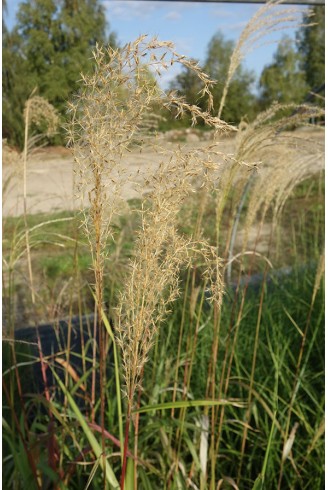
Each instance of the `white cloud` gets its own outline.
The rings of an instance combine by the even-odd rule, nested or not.
[[[165,19],[171,21],[175,21],[180,19],[181,17],[181,13],[177,11],[170,11],[165,15]]]
[[[186,2],[174,1],[174,10],[168,8],[172,7],[172,2],[164,2],[148,0],[149,1],[131,0],[127,1],[125,0],[101,0],[104,6],[110,23],[112,18],[112,20],[123,21],[129,21],[134,19],[147,20],[151,19],[155,14],[157,18],[161,17],[166,20],[171,21],[181,20],[185,12],[199,8],[199,4]]]
[[[146,2],[135,0],[131,1],[109,0],[104,0],[103,3],[107,13],[109,15],[109,19],[114,18],[118,20],[130,20],[137,17],[145,19],[150,18],[153,13],[155,9],[158,9],[158,2],[154,1],[144,1]]]

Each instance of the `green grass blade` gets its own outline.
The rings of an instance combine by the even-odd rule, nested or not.
[[[56,373],[54,369],[52,369],[54,375],[59,385],[67,399],[77,419],[93,450],[96,457],[100,459],[100,464],[102,468],[105,472],[107,481],[115,490],[120,488],[119,484],[111,467],[106,459],[104,464],[102,454],[102,450],[100,445],[92,432],[75,402],[71,395],[67,390],[65,386]]]
[[[120,381],[119,366],[117,350],[115,339],[113,332],[105,312],[101,308],[102,315],[102,319],[109,335],[113,343],[114,360],[115,376],[116,390],[117,402],[118,414],[119,432],[119,436],[121,447],[122,448],[124,447],[124,443],[123,422],[122,413],[121,390]],[[123,451],[121,451],[121,460],[123,463]]]
[[[270,433],[267,447],[263,464],[262,471],[263,479],[265,478],[266,470],[268,461],[274,432],[275,432],[275,430],[276,410],[274,413],[274,419],[273,417]]]
[[[256,479],[252,488],[252,490],[262,490],[264,487],[264,485],[266,470],[267,465],[270,451],[272,442],[273,436],[275,430],[276,410],[274,413],[274,419],[273,417],[270,433],[267,447],[264,459],[261,473],[260,473]]]
[[[134,463],[132,458],[128,458],[127,463],[126,475],[125,476],[124,490],[134,490]]]
[[[165,410],[175,408],[202,407],[207,406],[232,406],[240,408],[245,408],[245,403],[235,401],[222,399],[223,400],[210,400],[204,399],[202,400],[194,400],[180,401],[161,403],[162,404],[149,405],[142,407],[133,411],[133,413],[145,413],[154,410]]]
[[[263,489],[263,485],[264,481],[263,476],[261,473],[256,479],[252,488],[252,490],[261,490]]]
[[[151,483],[144,469],[145,468],[140,467],[138,471],[140,479],[142,484],[142,488],[145,490],[153,490],[152,484]]]
[[[101,457],[95,461],[95,463],[91,471],[86,485],[84,489],[84,490],[88,490],[89,487],[100,464]]]
[[[113,344],[114,360],[115,378],[116,388],[117,404],[118,414],[119,434],[119,438],[122,449],[124,446],[124,437],[123,424],[122,411],[121,392],[120,381],[119,366],[117,350],[114,333],[113,332],[109,321],[102,307],[101,309],[102,320],[109,335],[111,339]],[[93,297],[97,305],[97,299],[93,291],[92,292]],[[121,450],[121,461],[123,464],[123,453]]]

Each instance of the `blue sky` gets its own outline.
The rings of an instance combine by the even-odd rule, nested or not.
[[[119,42],[123,44],[132,41],[141,34],[147,34],[151,36],[157,35],[160,40],[170,40],[174,42],[179,53],[203,61],[206,55],[207,45],[214,34],[220,29],[226,39],[237,40],[243,28],[260,6],[252,4],[209,3],[168,1],[118,0],[102,0],[106,10],[106,15],[111,31],[115,31]],[[264,66],[270,63],[276,48],[276,44],[266,44],[248,55],[243,65],[252,70],[259,76]],[[5,21],[9,29],[13,24],[20,0],[8,0],[8,12],[5,16]],[[274,38],[278,41],[284,33],[293,38],[295,34],[294,28],[284,31],[279,31]],[[164,87],[176,73],[170,71],[163,82]]]

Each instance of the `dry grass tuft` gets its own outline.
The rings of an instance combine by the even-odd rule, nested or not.
[[[96,68],[92,75],[82,77],[83,86],[78,98],[70,105],[71,123],[68,129],[69,139],[72,144],[76,166],[76,188],[79,196],[88,195],[90,207],[84,214],[84,228],[88,237],[93,258],[96,285],[95,286],[98,304],[102,304],[103,274],[107,240],[113,238],[112,228],[113,221],[120,209],[122,187],[129,176],[124,164],[124,154],[129,151],[130,145],[138,141],[141,133],[149,120],[149,109],[156,105],[175,112],[178,118],[188,111],[194,125],[200,119],[218,132],[235,131],[237,129],[210,115],[212,104],[211,89],[213,82],[201,70],[198,64],[175,52],[172,42],[160,42],[155,38],[148,41],[146,36],[142,36],[119,50],[97,46],[94,55]],[[209,156],[200,164],[197,152],[184,155],[180,154],[169,156],[173,163],[168,165],[163,164],[153,182],[161,177],[161,187],[167,178],[166,197],[157,187],[153,197],[159,215],[156,219],[163,227],[165,219],[171,219],[171,212],[176,213],[180,205],[181,196],[191,189],[189,179],[200,174],[200,169],[213,164]],[[179,97],[173,92],[167,95],[161,91],[152,73],[160,74],[176,63],[184,65],[193,70],[203,84],[202,95],[207,95],[209,100],[208,112],[204,112],[196,106],[189,106],[183,97]],[[164,226],[161,233],[172,235],[172,231]],[[179,170],[180,161],[184,167],[184,174]],[[164,151],[159,146],[155,141],[157,151]],[[159,207],[159,199],[164,199]]]
[[[222,300],[223,286],[221,279],[221,263],[214,248],[209,247],[204,240],[195,241],[183,237],[177,232],[178,215],[187,196],[194,190],[193,181],[194,177],[209,176],[203,172],[209,167],[192,152],[186,155],[176,151],[167,161],[163,161],[158,172],[147,180],[151,191],[144,199],[141,215],[141,225],[136,242],[136,253],[130,264],[130,272],[121,295],[118,310],[118,342],[122,350],[125,378],[128,398],[132,400],[133,396],[140,384],[143,369],[156,332],[169,310],[170,305],[179,295],[179,274],[181,267],[191,266],[195,257],[200,257],[204,265],[204,278],[208,282],[209,294],[219,306]]]

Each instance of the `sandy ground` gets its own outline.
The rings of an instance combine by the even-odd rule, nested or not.
[[[60,147],[52,147],[41,150],[29,160],[27,174],[27,212],[32,214],[42,212],[46,213],[67,210],[79,209],[82,203],[74,198],[74,183],[73,160],[70,150]],[[156,171],[162,158],[160,154],[148,148],[141,153],[137,149],[128,154],[124,163],[127,169],[126,180],[122,195],[125,200],[136,197],[139,195],[128,176],[139,173],[137,178],[132,180],[142,183],[144,177]],[[11,165],[3,165],[2,177],[3,183],[3,216],[19,216],[23,214],[23,185],[21,164]],[[227,154],[234,154],[235,137],[223,138],[219,145],[219,150]],[[196,142],[179,143],[187,151],[194,147],[208,146],[209,142],[200,141]],[[324,143],[324,132],[313,129],[311,133],[311,137],[315,136],[320,143]],[[174,151],[178,144],[162,140],[161,144],[167,148]],[[309,136],[307,128],[301,128],[298,135],[304,137]],[[88,205],[87,198],[83,204]]]
[[[74,198],[74,182],[73,159],[69,150],[61,147],[55,147],[42,150],[28,161],[27,178],[27,213],[32,214],[42,212],[46,213],[64,210],[73,210],[81,207],[81,201]],[[139,195],[133,183],[129,180],[128,175],[135,176],[139,170],[137,178],[133,180],[140,184],[145,175],[155,172],[162,158],[162,156],[149,148],[142,152],[135,150],[128,154],[124,162],[127,169],[127,177],[122,196],[125,200],[133,198]],[[4,165],[2,174],[3,186],[3,216],[19,216],[23,214],[23,191],[22,168],[18,166]],[[220,145],[220,149],[224,152],[233,152],[234,141],[226,139]],[[204,146],[209,143],[201,142],[195,144],[181,144],[187,151],[194,146]],[[177,143],[164,142],[172,150],[178,147]],[[89,204],[85,199],[85,205]]]

